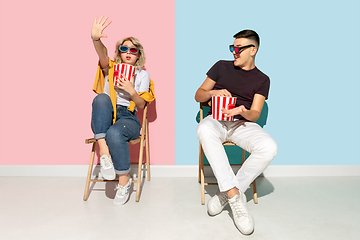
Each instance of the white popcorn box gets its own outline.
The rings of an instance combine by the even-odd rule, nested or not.
[[[228,117],[227,114],[222,113],[221,109],[225,109],[229,110],[235,108],[236,101],[236,97],[215,96],[212,96],[212,113],[213,119],[217,120],[228,121],[232,121],[234,120],[234,116]]]
[[[127,64],[118,64],[114,65],[114,73],[113,77],[114,85],[119,86],[121,85],[116,81],[116,78],[120,78],[121,79],[123,74],[130,82],[131,79],[134,75],[135,71],[135,67],[131,65]]]

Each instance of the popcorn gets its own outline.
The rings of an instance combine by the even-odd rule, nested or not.
[[[120,80],[122,78],[122,74],[123,75],[130,81],[133,76],[134,76],[135,72],[135,67],[131,65],[127,64],[118,64],[114,65],[114,70],[113,81],[115,86],[120,86],[120,85],[116,80],[117,76]]]
[[[230,110],[235,108],[236,101],[236,97],[215,96],[212,96],[212,113],[213,119],[217,120],[228,121],[232,121],[234,120],[234,116],[228,117],[227,114],[222,113],[221,109],[225,109]]]

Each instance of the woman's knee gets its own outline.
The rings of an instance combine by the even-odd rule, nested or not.
[[[110,127],[106,134],[106,140],[108,141],[120,143],[124,143],[134,139],[139,138],[138,137],[140,133],[140,125],[138,126],[137,122],[126,120],[119,120],[111,127]]]
[[[105,138],[108,145],[115,144],[121,142],[122,142],[122,136],[121,132],[116,129],[112,128],[109,128],[107,132],[106,131],[106,136]]]
[[[93,104],[93,106],[98,105],[99,105],[103,106],[107,104],[111,104],[111,100],[109,96],[107,94],[103,93],[100,93],[102,94],[98,94],[93,100],[92,106]]]

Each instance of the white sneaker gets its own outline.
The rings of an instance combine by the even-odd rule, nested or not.
[[[210,216],[214,216],[222,212],[223,208],[228,204],[228,197],[226,192],[222,192],[218,191],[215,196],[210,199],[207,204],[207,209],[208,213]]]
[[[129,197],[130,188],[132,181],[131,177],[129,177],[129,181],[128,182],[125,186],[120,186],[119,183],[115,189],[116,190],[117,190],[113,203],[115,205],[122,205],[126,203]]]
[[[112,162],[111,157],[107,156],[108,155],[104,155],[100,157],[100,171],[103,178],[107,180],[114,180],[116,177],[115,170]]]
[[[252,217],[247,209],[246,204],[247,202],[245,194],[239,191],[239,195],[234,196],[233,198],[229,199],[229,203],[232,210],[235,225],[239,230],[239,231],[245,235],[248,235],[254,232],[254,222]]]

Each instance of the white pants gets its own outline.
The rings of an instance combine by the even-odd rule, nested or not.
[[[197,131],[197,136],[203,148],[205,155],[208,160],[216,178],[221,192],[229,190],[236,187],[242,192],[245,192],[254,179],[263,172],[277,153],[277,145],[273,138],[262,128],[256,123],[239,120],[231,122],[214,120],[210,114],[198,124]],[[224,148],[222,142],[230,141],[234,143],[251,154],[246,160],[235,176],[229,162]]]

